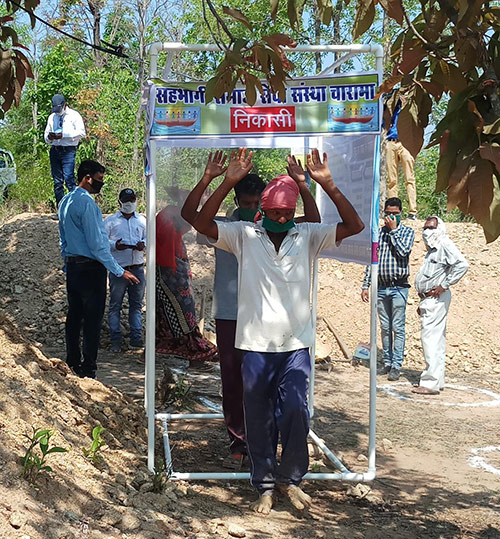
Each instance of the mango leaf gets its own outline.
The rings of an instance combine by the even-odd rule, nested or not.
[[[485,236],[487,242],[489,243],[497,239],[500,235],[500,186],[499,177],[495,175],[492,182],[493,192],[492,201],[490,205],[488,215],[481,223]]]
[[[389,17],[393,19],[400,25],[402,25],[404,19],[404,15],[401,0],[379,0],[380,4]]]
[[[358,0],[358,5],[352,32],[353,38],[354,40],[358,38],[368,30],[371,26],[373,22],[375,15],[375,7],[373,1],[375,0]]]
[[[290,48],[294,48],[298,45],[293,39],[285,34],[278,33],[267,35],[262,37],[262,40],[269,44],[272,48],[276,50],[278,48],[285,46]]]
[[[408,106],[404,106],[401,111],[398,122],[398,131],[399,137],[404,147],[411,153],[413,157],[417,156],[423,144],[423,128],[418,125],[418,120],[414,111]]]
[[[462,71],[466,72],[476,65],[478,56],[480,53],[481,45],[476,37],[468,35],[465,39],[456,39],[454,46],[455,55],[458,63]]]
[[[500,174],[500,147],[498,144],[484,143],[479,148],[481,158],[488,160],[494,165],[496,169],[498,174]]]
[[[218,78],[218,76],[213,77],[207,81],[206,88],[206,102],[209,103],[213,100],[215,96],[216,86]]]
[[[222,11],[223,9],[223,13],[230,16],[245,26],[250,30],[252,31],[253,29],[252,25],[248,19],[240,10],[235,8],[231,8],[227,6],[223,6]]]
[[[326,25],[330,24],[332,17],[333,9],[331,0],[316,0],[317,7],[319,16],[322,23]],[[303,6],[304,1],[301,5]]]
[[[467,192],[468,172],[470,168],[474,154],[474,148],[467,148],[467,152],[460,149],[456,155],[456,158],[450,174],[448,178],[447,195],[447,208],[449,212],[457,206],[466,203],[467,197]]]
[[[287,13],[291,27],[298,31],[302,19],[302,15],[304,6],[304,0],[287,0]]]
[[[443,60],[441,60],[437,65],[433,73],[432,79],[436,82],[440,83],[448,90],[454,93],[459,93],[467,88],[467,83],[460,69],[456,66]]]
[[[485,123],[485,125],[483,129],[483,134],[490,135],[496,135],[500,134],[500,118],[495,119],[492,123]]]
[[[482,116],[478,110],[474,101],[468,99],[467,106],[469,112],[473,116],[474,120],[475,127],[478,134],[482,133],[484,125],[484,120]]]
[[[419,80],[418,83],[422,85],[422,86],[429,94],[433,96],[437,103],[439,102],[442,96],[444,88],[441,84],[435,82],[429,81]]]
[[[395,75],[397,76],[392,76],[383,81],[383,82],[379,87],[375,96],[374,95],[374,99],[378,99],[382,95],[391,91],[394,86],[401,82],[402,78],[403,78],[402,75]]]
[[[419,64],[423,58],[427,56],[428,53],[420,46],[415,46],[415,48],[404,48],[402,53],[402,57],[399,63],[395,64],[393,71],[393,75],[404,74],[408,74],[412,72]]]
[[[493,200],[493,166],[490,161],[482,159],[476,154],[473,164],[469,171],[467,183],[467,198],[466,205],[459,206],[462,212],[473,216],[480,224],[488,218],[490,206]]]
[[[253,80],[257,78],[252,76],[245,72],[244,77],[245,81],[245,85],[246,91],[245,89],[247,103],[251,106],[255,104],[257,96],[256,93],[256,87],[255,80]]]

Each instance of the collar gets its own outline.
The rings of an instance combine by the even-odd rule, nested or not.
[[[126,219],[121,211],[122,210],[118,210],[116,213],[118,214],[118,216],[124,219]],[[136,217],[136,212],[134,211],[131,217],[128,219],[127,220],[131,219]]]

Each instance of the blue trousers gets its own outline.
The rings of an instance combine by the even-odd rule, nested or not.
[[[109,283],[110,295],[108,321],[110,332],[110,339],[112,344],[120,344],[122,339],[120,321],[122,304],[126,292],[128,293],[129,307],[130,342],[135,343],[142,343],[142,305],[145,289],[145,284],[144,267],[139,268],[131,268],[129,271],[135,275],[139,280],[139,284],[134,284],[130,283],[121,277],[117,277],[113,274],[109,272]]]
[[[75,188],[75,168],[76,146],[52,146],[49,153],[51,169],[54,185],[54,191],[57,207],[64,194],[64,185],[65,183],[69,193]]]
[[[405,318],[408,293],[408,288],[401,287],[378,288],[377,308],[380,322],[384,364],[387,366],[401,369],[404,357],[405,339]]]
[[[307,399],[310,369],[310,356],[307,348],[295,351],[276,353],[244,352],[242,367],[243,391],[247,448],[251,463],[251,482],[260,494],[271,494],[276,483],[299,485],[309,466],[307,439],[309,428],[309,413],[307,405]],[[282,448],[281,461],[278,467],[276,455],[279,435]]]

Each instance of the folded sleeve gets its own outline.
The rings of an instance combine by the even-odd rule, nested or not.
[[[228,222],[224,223],[219,221],[215,221],[218,228],[218,240],[216,241],[208,237],[209,244],[215,247],[229,252],[235,255],[239,261],[239,259],[241,252],[241,247],[244,228],[248,226],[248,223],[242,222]]]
[[[304,223],[298,226],[304,227],[303,226],[307,227],[309,237],[311,252],[316,258],[322,250],[333,249],[340,245],[336,239],[337,224]]]

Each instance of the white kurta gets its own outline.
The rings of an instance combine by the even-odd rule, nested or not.
[[[466,272],[469,266],[465,258],[455,245],[448,237],[444,237],[438,247],[428,252],[416,278],[415,285],[418,293],[423,295],[438,285],[446,289],[439,298],[423,297],[420,302],[421,330],[421,338],[426,369],[422,373],[420,380],[420,385],[434,391],[438,391],[443,388],[444,382],[446,351],[446,327],[447,315],[451,300],[451,293],[448,286],[455,284]]]

